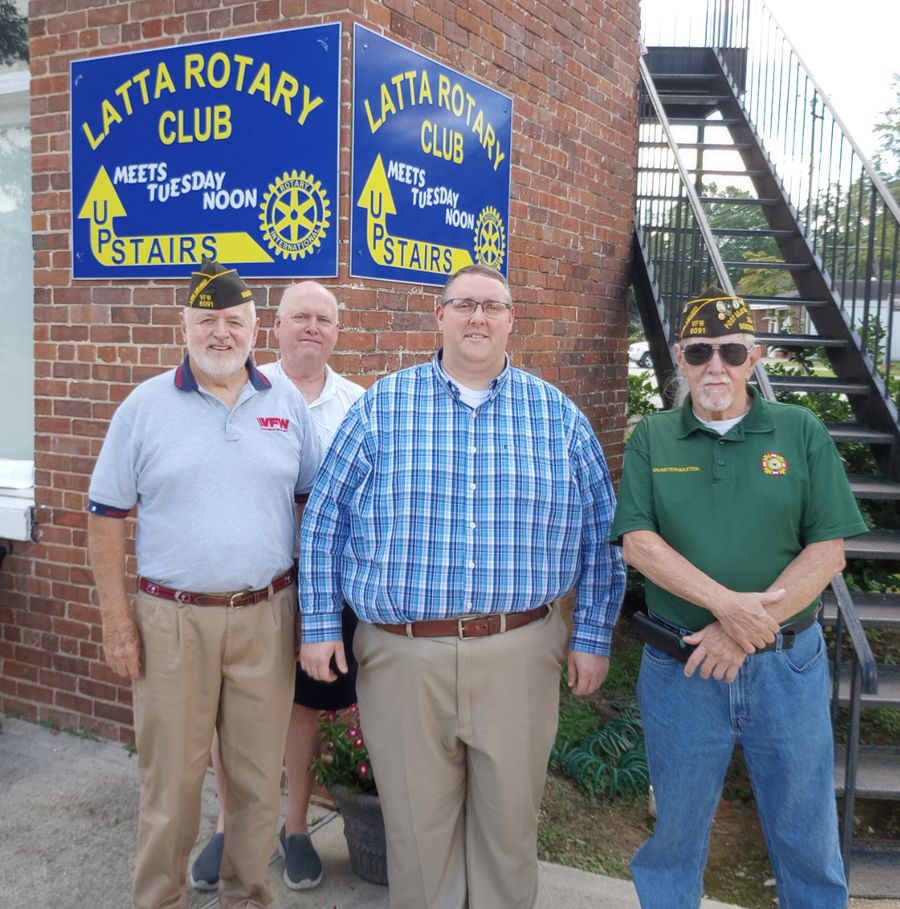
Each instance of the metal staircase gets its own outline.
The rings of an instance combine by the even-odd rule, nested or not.
[[[882,505],[867,512],[879,522],[868,534],[845,541],[848,560],[875,560],[900,573],[900,426],[897,397],[900,381],[891,375],[891,348],[894,343],[895,305],[900,309],[900,208],[853,140],[762,0],[709,0],[702,36],[685,46],[647,47],[641,65],[638,191],[633,258],[634,290],[665,406],[672,405],[677,382],[673,353],[674,335],[683,304],[714,282],[751,303],[770,366],[776,350],[803,353],[820,350],[834,375],[801,374],[758,366],[755,379],[765,397],[818,394],[832,397],[836,419],[826,425],[844,453],[869,451],[873,472],[849,475],[858,500]],[[839,574],[824,597],[823,624],[834,627],[833,717],[838,737],[835,789],[841,800],[842,849],[853,896],[900,897],[900,842],[853,838],[856,799],[900,800],[900,746],[858,746],[861,714],[872,709],[900,710],[900,666],[876,662],[865,629],[900,632],[900,593],[850,592]],[[870,563],[849,562],[859,578]]]

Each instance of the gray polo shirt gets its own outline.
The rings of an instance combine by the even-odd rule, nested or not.
[[[249,361],[250,377],[232,409],[197,385],[186,358],[179,368],[150,379],[133,390],[115,413],[94,470],[89,492],[89,510],[96,514],[124,518],[133,506],[138,505],[136,547],[139,574],[163,585],[193,592],[216,592],[261,588],[292,566],[295,537],[295,501],[309,492],[322,456],[318,434],[303,397],[288,379],[263,377]]]

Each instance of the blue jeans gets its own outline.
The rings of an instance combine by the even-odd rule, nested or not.
[[[638,687],[649,769],[658,811],[655,833],[635,854],[630,867],[643,909],[697,909],[700,905],[711,827],[734,746],[740,744],[754,792],[782,909],[845,909],[848,895],[839,848],[837,817],[833,785],[833,748],[828,699],[828,662],[820,626],[816,623],[796,637],[793,649],[748,655],[733,683],[684,676],[683,666],[649,645],[645,646]]]

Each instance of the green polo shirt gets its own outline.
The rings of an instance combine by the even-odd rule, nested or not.
[[[622,481],[609,539],[620,545],[625,533],[642,530],[654,531],[695,566],[725,586],[736,591],[764,591],[807,544],[865,533],[867,529],[851,492],[840,456],[820,419],[804,407],[766,401],[750,386],[753,403],[745,418],[723,436],[705,426],[694,416],[689,396],[682,407],[647,416],[637,424],[626,448]],[[715,619],[710,612],[646,580],[647,606],[656,614],[681,627],[698,630]],[[793,618],[809,615],[820,602],[818,598]]]

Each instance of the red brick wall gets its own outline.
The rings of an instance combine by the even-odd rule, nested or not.
[[[258,0],[249,3],[226,0],[31,0],[31,36],[35,281],[36,498],[41,538],[36,544],[14,544],[0,574],[0,708],[34,719],[54,718],[112,739],[131,740],[131,691],[103,664],[99,612],[86,559],[85,505],[89,476],[112,413],[134,384],[180,361],[175,298],[186,282],[71,282],[69,63],[83,57],[339,20],[344,25],[340,277],[333,284],[347,306],[335,367],[367,384],[390,371],[422,361],[435,349],[434,288],[364,282],[348,277],[351,27],[357,20],[514,97],[509,275],[518,318],[511,342],[511,361],[558,385],[588,413],[616,476],[621,463],[625,420],[627,311],[624,303],[633,209],[639,0]],[[267,347],[274,311],[263,305],[260,347]],[[278,287],[258,281],[266,301],[278,303]]]

